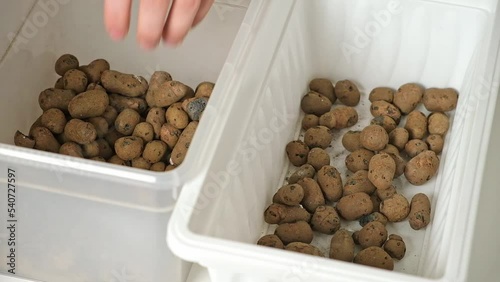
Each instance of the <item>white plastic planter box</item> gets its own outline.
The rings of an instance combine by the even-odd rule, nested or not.
[[[238,83],[234,84],[230,118],[222,126],[224,131],[208,170],[184,187],[170,222],[167,239],[173,252],[183,258],[207,267],[213,282],[246,281],[266,282],[277,281],[395,281],[465,281],[484,163],[498,89],[499,73],[496,63],[500,30],[500,18],[496,1],[365,1],[329,0],[255,1],[251,4],[240,35],[249,38],[243,57],[237,66]],[[431,224],[424,230],[412,231],[407,222],[389,225],[389,233],[401,234],[406,241],[407,251],[405,258],[396,264],[393,272],[323,258],[319,258],[255,245],[260,237],[272,230],[264,221],[263,212],[282,183],[289,165],[284,150],[287,143],[298,136],[301,117],[300,100],[307,90],[307,83],[314,77],[328,77],[333,80],[352,79],[363,89],[362,103],[357,108],[362,120],[357,128],[366,125],[369,118],[367,95],[376,86],[398,87],[406,82],[417,82],[426,87],[453,87],[460,92],[459,105],[453,116],[453,125],[447,137],[438,175],[424,186],[413,187],[403,180],[398,183],[401,192],[409,198],[420,191],[431,196],[433,216]],[[330,151],[334,165],[342,169],[345,155],[340,144],[342,131],[334,136],[336,142]],[[329,235],[314,241],[327,255]],[[348,225],[349,230],[360,230],[360,226],[356,223]]]
[[[197,144],[209,141],[210,114],[226,94],[222,93],[233,77],[233,63],[227,57],[246,11],[247,1],[228,0],[216,3],[205,21],[190,34],[181,47],[174,49],[160,48],[152,53],[141,52],[135,40],[136,19],[131,25],[132,32],[124,43],[113,43],[105,32],[102,16],[102,1],[54,0],[25,0],[21,1],[3,1],[0,10],[2,21],[0,28],[0,82],[2,86],[0,108],[0,273],[9,275],[10,233],[7,229],[9,219],[7,193],[8,169],[15,170],[16,186],[15,218],[16,222],[15,276],[45,281],[118,281],[122,282],[143,281],[183,281],[191,264],[183,263],[170,252],[165,241],[166,227],[180,189],[185,182],[202,170],[204,152],[196,150]],[[55,61],[63,53],[74,53],[83,65],[97,58],[106,58],[114,69],[148,77],[156,70],[168,70],[175,78],[193,87],[203,81],[218,81],[207,110],[207,122],[202,121],[199,128],[199,137],[195,137],[184,164],[176,170],[165,173],[155,173],[14,147],[13,138],[16,129],[25,132],[41,113],[38,103],[38,96],[41,91],[52,86],[57,78],[53,70]],[[16,39],[10,46],[10,39]]]

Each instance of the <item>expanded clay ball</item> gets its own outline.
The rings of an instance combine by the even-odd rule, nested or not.
[[[293,223],[295,222],[302,221],[309,222],[311,219],[311,214],[303,208],[299,206],[290,206],[274,203],[265,210],[264,215],[264,219],[266,223],[273,224]]]
[[[355,245],[359,245],[359,232],[361,231],[357,230],[359,231],[355,231],[351,234],[353,235],[351,236],[355,244]]]
[[[397,125],[395,121],[391,118],[387,116],[379,116],[373,118],[370,123],[372,125],[378,125],[382,127],[386,130],[387,133],[389,133],[397,127]]]
[[[447,112],[455,109],[457,105],[458,99],[458,94],[456,90],[449,88],[439,89],[441,88],[430,88],[425,91],[423,98],[423,103],[425,107],[428,111],[435,112]]]
[[[335,85],[335,91],[337,99],[343,104],[347,106],[353,107],[357,105],[359,103],[360,99],[360,92],[357,87],[352,81],[348,80],[341,80],[343,81],[338,81]]]
[[[184,99],[188,99],[194,97],[194,90],[188,86],[178,81],[165,81],[160,83],[157,87],[153,87],[149,88],[146,97],[147,104],[153,107],[167,107],[175,103]]]
[[[353,174],[349,176],[345,182],[343,189],[343,196],[345,196],[359,192],[363,192],[369,194],[375,193],[376,188],[371,182],[368,178],[368,170],[359,170]]]
[[[403,237],[394,234],[390,234],[388,239],[385,243],[383,247],[386,252],[393,258],[399,260],[403,259],[405,255],[406,251],[406,247],[405,243],[402,238]]]
[[[319,125],[324,126],[330,129],[332,129],[336,128],[337,124],[336,116],[335,116],[334,112],[330,111],[324,114],[319,117]]]
[[[434,112],[436,113],[431,113],[428,117],[428,132],[431,134],[436,134],[440,135],[444,137],[448,130],[450,125],[449,117],[444,113],[438,112]]]
[[[334,234],[340,227],[340,219],[334,207],[330,206],[318,206],[313,214],[310,222],[311,228],[315,231],[325,234]]]
[[[388,153],[393,159],[394,160],[396,165],[396,169],[395,173],[394,178],[398,178],[400,176],[404,174],[404,172],[407,162],[405,159],[398,154],[392,153]]]
[[[367,149],[373,151],[377,151],[381,150],[385,148],[389,141],[389,137],[386,131],[382,126],[376,125],[369,125],[362,130],[360,136],[360,141],[362,146]]]
[[[145,143],[150,142],[153,140],[154,136],[154,129],[152,125],[150,123],[146,122],[141,122],[135,126],[134,130],[132,134],[134,136],[135,136],[139,137],[143,139]]]
[[[151,163],[147,161],[147,160],[142,157],[140,157],[133,159],[131,162],[131,166],[137,168],[148,170],[150,169],[151,165]]]
[[[77,69],[70,69],[64,74],[63,79],[63,85],[64,89],[73,91],[76,93],[81,93],[85,91],[87,87],[88,83],[88,80],[84,72],[81,71]]]
[[[279,238],[279,237],[273,234],[269,234],[262,237],[258,240],[257,244],[260,245],[268,247],[276,248],[280,249],[284,249],[284,245],[282,241]]]
[[[388,234],[386,229],[384,225],[380,222],[376,221],[372,221],[363,226],[358,235],[358,239],[359,243],[362,248],[367,248],[373,246],[380,247],[384,244],[387,239]]]
[[[283,186],[276,192],[276,193],[273,198],[273,202],[276,203],[284,204],[290,206],[298,206],[302,202],[304,195],[304,190],[301,185],[295,184],[291,184]]]
[[[167,109],[165,114],[166,116],[166,122],[179,129],[184,129],[189,124],[190,118],[188,114],[183,110],[182,103],[174,103]]]
[[[183,162],[186,156],[192,140],[198,126],[198,121],[191,121],[188,125],[183,131],[179,137],[179,139],[176,144],[172,151],[171,158],[171,164],[178,166]]]
[[[125,109],[118,115],[115,121],[114,126],[116,131],[124,135],[131,135],[134,131],[136,125],[140,123],[141,119],[141,117],[139,113],[134,110],[130,109]]]
[[[301,104],[301,109],[307,114],[313,114],[319,116],[329,111],[332,105],[332,102],[326,97],[316,92],[312,91],[311,91],[305,95],[302,99]]]
[[[418,193],[412,198],[410,206],[409,218],[409,222],[412,229],[417,230],[424,228],[430,223],[431,215],[431,204],[429,199],[426,195],[422,193]]]
[[[373,209],[373,204],[368,194],[362,192],[358,192],[353,194],[342,197],[338,202],[336,207],[341,217],[347,220],[356,220],[365,215],[372,213]]]
[[[165,110],[164,108],[154,107],[148,111],[145,121],[151,124],[153,127],[155,135],[155,139],[156,139],[160,138],[162,125],[166,123],[166,119]]]
[[[82,149],[79,144],[78,144],[74,142],[68,142],[61,145],[61,147],[59,149],[59,154],[71,156],[81,158],[83,158],[83,154]]]
[[[314,178],[314,177],[316,173],[315,169],[309,164],[304,164],[295,171],[288,179],[288,183],[291,184],[297,183],[299,181],[305,178]]]
[[[84,158],[89,158],[98,157],[100,153],[100,149],[99,144],[96,140],[92,142],[81,146],[82,152]]]
[[[129,164],[129,162],[122,159],[116,155],[113,155],[112,157],[108,159],[108,163],[110,163],[123,166],[128,166]]]
[[[92,117],[94,118],[89,118],[87,121],[93,125],[95,127],[97,135],[98,138],[102,138],[107,134],[109,129],[109,125],[105,118],[101,117]]]
[[[118,111],[112,106],[107,106],[103,114],[100,116],[102,117],[107,121],[108,125],[114,125],[114,123],[118,115]]]
[[[80,70],[85,73],[90,83],[98,83],[101,81],[101,77],[103,72],[110,69],[110,64],[104,59],[97,59],[85,66],[80,66],[79,69]]]
[[[347,230],[341,229],[334,233],[331,239],[329,255],[330,258],[350,262],[352,262],[354,258],[355,244],[353,239]]]
[[[97,132],[95,128],[91,123],[83,121],[79,119],[72,119],[67,122],[64,130],[64,134],[69,140],[77,143],[83,145],[90,143],[96,140],[97,136]]]
[[[106,162],[106,159],[102,157],[98,156],[97,157],[93,157],[89,159],[92,160],[100,162]]]
[[[53,108],[44,112],[41,117],[41,125],[46,128],[50,130],[53,134],[59,134],[63,133],[65,126],[67,121],[64,112],[59,109],[55,108]]]
[[[363,148],[362,144],[361,143],[360,136],[361,132],[359,131],[349,131],[344,134],[342,139],[342,143],[345,149],[350,152]]]
[[[116,131],[117,130],[113,127],[111,127],[108,131],[108,132],[104,137],[104,138],[110,145],[114,146],[115,142],[120,138],[126,136]]]
[[[314,213],[314,212],[318,206],[325,205],[325,199],[321,189],[318,183],[314,179],[308,178],[303,178],[296,183],[303,187],[304,191],[304,195],[303,199],[301,203],[304,208],[310,213]]]
[[[79,66],[79,62],[77,58],[73,55],[69,54],[65,54],[60,57],[57,60],[55,64],[55,71],[58,75],[63,76],[68,71],[72,69],[77,69]]]
[[[405,128],[399,127],[389,133],[389,143],[395,146],[400,151],[402,151],[405,147],[405,146],[409,139],[409,133]]]
[[[381,248],[379,247],[374,246],[361,250],[354,258],[354,263],[389,270],[394,270],[394,263],[390,255]]]
[[[328,128],[323,126],[317,126],[309,129],[305,132],[304,139],[305,144],[310,148],[313,148],[318,147],[324,149],[325,149],[329,146],[333,139],[333,138]]]
[[[96,117],[103,115],[109,105],[109,99],[108,95],[105,91],[99,90],[90,90],[79,94],[72,99],[68,105],[68,110],[71,116],[71,117],[81,119]]]
[[[148,106],[144,98],[138,97],[128,97],[118,94],[111,94],[109,95],[110,105],[115,108],[117,112],[120,112],[127,108],[130,109],[134,110],[142,114],[143,113],[148,109]]]
[[[373,102],[370,108],[371,113],[374,117],[383,116],[388,116],[392,118],[398,125],[401,118],[401,113],[399,109],[394,105],[385,101],[379,100],[381,101],[377,101]]]
[[[373,212],[379,212],[379,210],[380,204],[382,200],[380,199],[376,193],[372,193],[374,194],[370,195],[370,200],[372,201],[373,207]]]
[[[142,157],[151,164],[156,163],[162,160],[162,159],[167,152],[167,144],[162,141],[158,140],[154,140],[150,142],[149,142],[145,145],[144,150],[142,154]]]
[[[359,220],[359,224],[364,227],[366,225],[371,222],[379,222],[385,226],[388,222],[388,219],[384,215],[379,212],[374,212],[370,214],[362,217]]]
[[[150,168],[151,171],[161,172],[165,171],[166,167],[166,164],[163,162],[158,162],[153,164],[152,164]]]
[[[393,154],[399,156],[400,153],[398,148],[391,144],[387,144],[385,148],[379,151],[379,153],[384,153]]]
[[[14,144],[17,146],[28,148],[34,148],[35,144],[35,140],[24,134],[19,131],[16,131],[14,138]]]
[[[115,143],[114,148],[115,146],[116,155],[121,159],[125,161],[130,161],[141,156],[144,146],[144,141],[140,137],[132,136],[127,136],[118,139]]]
[[[206,82],[206,81],[201,83],[196,87],[195,92],[195,97],[201,97],[210,98],[212,94],[215,84],[211,82]]]
[[[104,70],[101,75],[101,82],[103,87],[109,92],[123,95],[129,97],[136,97],[143,96],[146,92],[148,88],[148,84],[146,80],[142,77],[137,76],[132,74],[127,74],[114,70]]]
[[[63,77],[61,77],[57,79],[55,83],[53,88],[58,89],[64,89],[64,86]]]
[[[315,115],[311,114],[306,114],[303,119],[302,122],[302,127],[304,130],[308,130],[309,128],[314,127],[319,125],[319,117]]]
[[[342,196],[342,180],[340,172],[334,167],[329,165],[324,165],[317,173],[317,181],[326,200],[330,202],[335,202],[339,200]]]
[[[372,157],[369,163],[368,174],[369,179],[377,189],[383,190],[388,188],[391,186],[396,170],[396,165],[394,160],[389,154],[385,153],[380,153]]]
[[[424,89],[417,84],[413,83],[408,83],[403,85],[402,85],[394,95],[394,99],[393,101],[394,105],[400,109],[403,114],[407,114],[414,110],[422,100],[424,92]]]
[[[405,129],[407,129],[409,133],[410,137],[410,139],[422,139],[426,136],[427,132],[427,118],[422,112],[418,111],[413,111],[408,114],[406,123],[405,125]]]
[[[444,140],[442,136],[437,134],[430,134],[426,139],[426,143],[428,146],[429,150],[433,151],[437,154],[439,154],[442,152],[444,145]]]
[[[324,166],[326,166],[330,164],[330,157],[327,152],[323,149],[319,148],[312,148],[309,152],[307,158],[307,163],[311,164],[317,171],[321,169]]]
[[[289,160],[295,166],[299,166],[304,165],[307,161],[310,150],[306,143],[300,140],[296,140],[288,143],[285,149]]]
[[[391,197],[396,194],[397,194],[396,186],[395,185],[391,185],[389,188],[385,189],[377,189],[375,193],[380,202],[379,204],[384,200]]]
[[[75,93],[71,90],[59,89],[50,88],[43,91],[39,94],[39,100],[38,100],[40,107],[44,112],[52,108],[56,108],[66,112],[68,111],[68,106],[71,100],[75,97]]]
[[[332,83],[329,79],[323,78],[316,78],[312,80],[311,80],[309,84],[309,89],[318,93],[324,96],[329,99],[332,104],[337,100],[337,98],[335,93],[335,89]]]
[[[419,139],[412,139],[414,140],[410,140],[405,146],[405,151],[410,158],[412,158],[421,153],[429,149],[427,144],[423,141]]]
[[[167,144],[170,149],[174,148],[178,141],[182,133],[182,131],[167,123],[164,123],[161,128],[160,131],[160,139]],[[154,128],[153,131],[154,133]]]
[[[351,107],[344,106],[340,106],[333,109],[330,112],[333,117],[335,121],[335,123],[334,128],[339,129],[341,129],[351,127],[355,125],[358,121],[359,117],[357,112],[355,108]]]
[[[105,159],[109,159],[114,154],[113,150],[110,145],[106,140],[102,139],[98,139],[95,141],[98,145],[99,149],[99,156]]]
[[[345,162],[347,169],[352,172],[356,172],[360,170],[368,170],[369,166],[369,163],[374,154],[372,151],[365,149],[359,149],[355,151],[354,151],[347,156]]]
[[[377,87],[372,90],[369,95],[369,101],[373,103],[373,102],[378,101],[385,101],[389,103],[393,103],[394,94],[394,90],[388,87]]]
[[[89,83],[87,86],[86,90],[88,91],[93,90],[97,90],[106,91],[100,84],[94,83]]]
[[[404,220],[408,215],[410,211],[410,205],[407,200],[403,195],[399,194],[394,194],[394,195],[382,201],[380,208],[380,212],[385,215],[390,222],[398,222]]]
[[[424,151],[413,158],[407,163],[404,174],[407,180],[412,184],[417,186],[422,185],[431,179],[436,174],[439,167],[440,161],[435,152],[431,151]]]
[[[187,99],[182,103],[182,107],[184,111],[188,114],[190,120],[194,121],[198,121],[200,120],[208,102],[208,98],[204,97],[197,97],[195,98]],[[184,115],[180,112],[179,113],[180,115]],[[171,106],[170,105],[169,110]]]
[[[288,223],[280,224],[276,229],[274,234],[278,236],[282,242],[286,245],[293,242],[300,242],[309,244],[312,242],[314,235],[312,230],[310,226],[307,222],[303,221],[299,221],[295,223]]]
[[[315,256],[324,257],[324,254],[316,247],[310,244],[308,244],[300,242],[293,242],[287,245],[286,244],[285,250],[292,251],[300,253],[307,254]]]

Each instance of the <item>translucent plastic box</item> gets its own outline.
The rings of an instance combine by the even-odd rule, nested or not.
[[[227,0],[216,2],[206,20],[189,35],[181,47],[174,49],[161,48],[150,54],[140,50],[135,39],[135,18],[131,26],[131,33],[124,43],[116,43],[110,40],[105,32],[102,16],[102,1],[56,0],[23,0],[19,1],[3,1],[0,8],[2,23],[0,27],[0,82],[2,86],[0,108],[0,273],[7,274],[10,249],[8,242],[11,233],[7,229],[9,219],[7,193],[8,169],[15,170],[16,276],[45,281],[100,281],[117,282],[146,281],[183,281],[190,266],[172,255],[165,240],[166,228],[179,191],[183,184],[205,168],[204,152],[196,149],[198,143],[209,143],[211,133],[207,132],[211,114],[226,94],[222,91],[231,82],[234,70],[234,55],[228,55],[246,11],[249,1]],[[183,166],[171,172],[157,173],[122,167],[21,148],[13,147],[13,136],[17,129],[26,132],[41,113],[38,103],[38,96],[41,91],[54,85],[57,76],[54,71],[54,63],[63,53],[73,53],[84,65],[97,58],[105,58],[110,62],[112,69],[143,76],[148,79],[155,70],[167,70],[175,78],[193,87],[203,81],[214,81],[217,85],[207,109],[207,122],[202,121]]]
[[[323,0],[263,1],[253,0],[240,32],[249,38],[244,57],[236,67],[239,71],[234,87],[231,117],[224,126],[222,136],[208,170],[187,184],[182,191],[170,222],[167,239],[173,252],[183,258],[207,266],[212,282],[246,281],[272,282],[283,281],[443,281],[452,282],[465,281],[484,164],[499,83],[499,72],[496,64],[500,34],[500,15],[497,10],[497,1],[369,1]],[[376,86],[388,86],[396,89],[406,82],[417,82],[426,87],[453,87],[460,93],[458,108],[452,116],[453,124],[447,136],[438,174],[424,186],[412,187],[403,178],[396,184],[408,199],[420,191],[430,196],[433,214],[431,224],[423,230],[413,231],[407,221],[389,225],[388,232],[402,235],[408,245],[405,259],[395,263],[394,272],[254,245],[258,239],[272,230],[264,221],[263,212],[270,203],[274,193],[281,186],[290,166],[285,153],[285,144],[298,137],[301,119],[300,100],[307,90],[308,81],[316,77],[327,77],[334,81],[351,78],[362,90],[362,102],[357,108],[361,121],[354,129],[365,127],[370,119],[368,93]],[[342,169],[345,156],[340,140],[344,130],[334,134],[333,148],[328,149],[333,160],[332,164]],[[318,237],[314,242],[328,255],[328,237]],[[362,228],[356,223],[346,226],[352,231]]]

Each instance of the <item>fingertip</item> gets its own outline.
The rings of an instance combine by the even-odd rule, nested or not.
[[[159,41],[156,42],[144,40],[138,39],[138,43],[139,43],[141,49],[146,51],[150,51],[154,49],[159,45]]]
[[[115,41],[119,41],[123,39],[124,39],[125,35],[126,37],[127,31],[121,30],[123,29],[110,28],[109,30],[108,28],[108,33],[111,39]]]
[[[179,37],[171,36],[167,34],[163,38],[163,42],[164,42],[166,46],[171,47],[176,47],[182,44],[184,40],[184,37]]]

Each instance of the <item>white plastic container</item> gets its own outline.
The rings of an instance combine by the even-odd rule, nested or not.
[[[8,243],[11,233],[7,229],[9,219],[7,193],[8,169],[14,170],[16,183],[15,206],[16,231],[15,236],[16,276],[45,281],[118,281],[122,282],[141,281],[184,281],[191,264],[182,262],[169,251],[165,242],[166,228],[179,190],[185,182],[202,170],[204,152],[197,151],[197,143],[208,143],[211,108],[217,106],[226,94],[222,92],[233,78],[233,63],[227,57],[245,13],[249,1],[229,0],[217,2],[203,23],[191,32],[181,47],[174,49],[160,48],[152,53],[141,52],[135,39],[136,19],[131,24],[131,33],[123,44],[112,42],[106,34],[102,18],[102,1],[52,0],[2,1],[0,12],[2,19],[0,31],[0,82],[2,86],[0,108],[0,227],[0,273],[9,274],[10,250]],[[107,58],[113,69],[148,77],[156,70],[167,70],[177,79],[193,87],[203,81],[215,81],[217,85],[207,109],[207,121],[202,122],[184,164],[176,170],[165,173],[155,173],[14,147],[13,138],[16,129],[26,132],[41,113],[37,103],[40,91],[53,86],[57,76],[53,70],[55,61],[63,53],[74,53],[83,65],[97,58]],[[136,14],[138,1],[134,1]]]
[[[496,64],[500,34],[500,18],[496,1],[369,1],[325,0],[261,1],[253,0],[242,28],[251,39],[246,47],[245,58],[237,67],[239,77],[233,89],[235,101],[216,154],[206,171],[184,187],[170,222],[167,240],[173,252],[183,258],[207,266],[212,282],[248,281],[326,281],[441,281],[454,282],[465,281],[484,163],[494,110],[500,73]],[[431,197],[433,216],[430,226],[421,231],[412,231],[407,221],[390,225],[389,233],[401,234],[407,243],[406,257],[396,264],[393,272],[323,258],[319,258],[255,245],[257,239],[273,230],[264,221],[263,212],[282,183],[289,168],[284,149],[287,143],[298,136],[301,117],[300,100],[307,90],[307,83],[314,77],[327,77],[333,80],[352,79],[362,88],[362,103],[357,107],[361,120],[356,129],[366,125],[369,119],[367,95],[374,86],[389,86],[396,89],[406,82],[417,82],[426,87],[453,87],[460,92],[459,105],[453,116],[453,125],[447,137],[438,175],[424,186],[413,187],[403,180],[397,183],[401,192],[408,198],[422,191]],[[345,156],[339,141],[345,130],[334,135],[335,144],[329,151],[335,166],[342,169]],[[313,242],[327,254],[329,236],[318,236]],[[346,226],[352,231],[361,229],[357,222]]]

